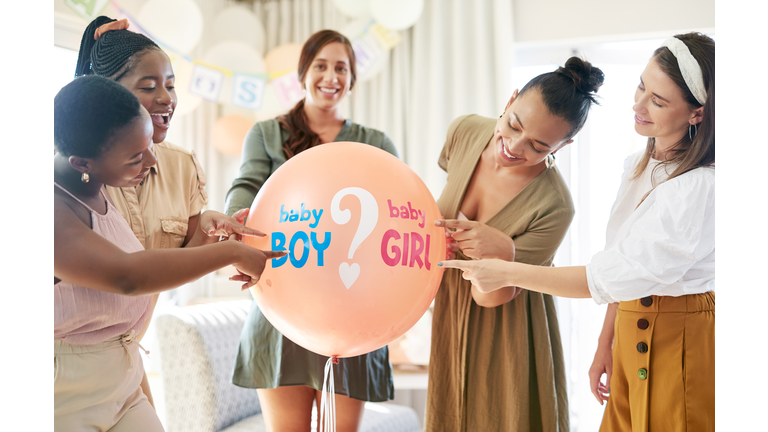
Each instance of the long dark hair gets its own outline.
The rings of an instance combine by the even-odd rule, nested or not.
[[[129,73],[142,56],[151,50],[161,51],[160,47],[146,36],[127,30],[114,30],[106,32],[100,36],[98,40],[94,40],[94,34],[99,27],[105,24],[117,21],[105,16],[99,16],[91,22],[84,32],[81,41],[75,77],[93,74],[109,78],[116,81]]]
[[[319,135],[310,129],[304,108],[305,100],[301,99],[287,114],[276,117],[281,126],[289,132],[289,137],[282,147],[288,159],[305,150],[306,150],[322,143]],[[321,30],[310,37],[303,45],[299,61],[298,70],[299,81],[303,84],[308,70],[319,51],[328,44],[338,42],[345,46],[349,58],[350,82],[350,90],[354,86],[356,78],[356,68],[354,51],[350,42],[344,35],[332,30]]]
[[[596,93],[604,81],[604,74],[599,68],[595,67],[589,62],[576,57],[571,57],[566,62],[564,66],[559,68],[555,71],[539,75],[528,82],[519,93],[518,98],[531,89],[540,91],[543,101],[552,114],[565,120],[571,124],[571,128],[565,140],[569,140],[581,130],[587,119],[590,108],[593,104],[597,104]]]
[[[669,150],[669,156],[655,167],[654,171],[670,164],[678,164],[665,181],[672,179],[694,169],[715,164],[715,43],[713,39],[700,33],[693,32],[674,36],[685,44],[701,68],[707,97],[703,110],[703,117],[697,128],[695,136],[691,139],[687,134]],[[651,61],[656,61],[667,76],[677,85],[686,101],[692,109],[703,107],[696,99],[686,84],[679,67],[677,59],[667,47],[661,47],[655,50]],[[646,168],[655,149],[655,141],[654,137],[649,137],[645,154],[635,169],[633,179],[639,178]],[[655,172],[651,178],[655,180]]]

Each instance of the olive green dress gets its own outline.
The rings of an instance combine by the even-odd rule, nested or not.
[[[232,382],[240,387],[269,389],[281,386],[303,385],[322,390],[324,368],[328,357],[308,351],[283,336],[263,315],[254,300],[242,332]],[[282,147],[288,138],[288,132],[281,128],[277,120],[268,120],[254,125],[247,135],[244,143],[239,175],[227,194],[225,210],[229,216],[241,208],[249,208],[262,185],[286,160]],[[373,352],[356,357],[340,359],[340,363],[334,366],[335,392],[358,400],[378,402],[394,399],[394,390],[391,366],[387,346]],[[390,139],[382,132],[359,125],[347,120],[334,141],[367,143],[397,156],[396,150]]]
[[[435,300],[433,320],[426,422],[426,431],[569,431],[568,408],[563,353],[554,301],[551,296],[525,290],[510,302],[494,308],[479,307],[472,299],[470,283],[463,279],[460,270],[447,269]],[[575,213],[570,192],[556,167],[543,171],[488,221],[487,225],[505,232],[516,242],[516,261],[549,267]],[[449,129],[446,142],[438,163],[448,174],[447,184],[438,202],[442,215],[446,218],[456,219],[465,194],[481,155],[494,133],[495,120],[478,116],[465,116],[454,120]],[[458,259],[469,259],[459,252]]]

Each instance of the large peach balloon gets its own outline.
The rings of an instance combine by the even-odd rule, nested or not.
[[[432,222],[442,216],[428,188],[406,164],[390,154],[367,144],[351,143],[328,143],[305,151],[290,159],[268,178],[252,204],[247,225],[269,234],[266,238],[246,238],[245,242],[260,249],[287,250],[289,255],[269,262],[258,284],[250,289],[264,316],[286,337],[308,350],[327,356],[350,357],[370,352],[386,345],[407,331],[422,317],[436,294],[443,272],[436,264],[445,257],[445,233]]]

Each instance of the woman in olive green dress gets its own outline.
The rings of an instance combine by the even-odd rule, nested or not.
[[[298,71],[306,96],[287,115],[255,124],[246,137],[243,148],[240,173],[227,195],[225,209],[230,216],[242,208],[250,208],[253,200],[268,177],[292,156],[322,143],[345,141],[366,143],[396,155],[396,150],[390,139],[382,132],[353,123],[341,116],[340,103],[354,85],[356,74],[354,52],[349,41],[336,31],[324,30],[311,36],[304,45],[300,57]],[[317,403],[319,413],[324,368],[328,358],[306,350],[286,338],[270,324],[254,301],[242,333],[232,382],[240,387],[257,388],[268,431],[310,430],[312,403]],[[371,353],[356,357],[340,359],[340,363],[334,366],[337,431],[356,431],[359,426],[365,401],[381,402],[395,397],[387,346]]]
[[[459,259],[495,258],[546,266],[550,265],[574,215],[573,203],[565,182],[554,163],[554,154],[568,144],[584,124],[598,88],[603,83],[603,72],[574,56],[562,68],[535,78],[512,96],[499,120],[474,115],[459,117],[451,125],[438,163],[448,174],[447,184],[438,202],[442,215],[448,219],[436,223],[453,231],[450,247]],[[569,429],[567,396],[562,348],[554,301],[551,296],[508,287],[486,294],[480,292],[463,279],[460,271],[449,269],[445,273],[435,301],[430,362],[426,426],[428,431],[565,431]]]

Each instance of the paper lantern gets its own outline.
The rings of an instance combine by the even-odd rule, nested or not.
[[[443,271],[437,264],[446,255],[444,230],[432,223],[441,216],[432,194],[414,171],[393,155],[370,145],[346,142],[323,144],[302,152],[287,161],[267,179],[252,204],[247,225],[269,234],[266,238],[247,237],[245,243],[263,250],[287,250],[287,256],[269,261],[259,281],[251,290],[261,312],[285,337],[308,350],[325,356],[352,357],[373,351],[391,342],[417,323],[429,306],[438,289]]]
[[[265,52],[265,46],[266,42],[264,29],[262,23],[253,12],[243,7],[237,6],[233,6],[225,9],[218,14],[214,20],[212,26],[212,42],[215,43],[227,41],[240,41],[255,48],[261,53]]]
[[[253,121],[245,117],[238,115],[228,115],[218,118],[213,126],[211,136],[212,141],[216,149],[223,154],[227,155],[238,156],[240,155],[244,139],[247,133],[253,125]]]
[[[372,18],[367,17],[355,20],[342,27],[340,32],[350,40],[354,50],[356,58],[357,82],[364,82],[373,78],[379,74],[389,62],[390,52],[383,49],[372,33],[368,31],[373,22]]]
[[[200,41],[203,31],[203,16],[196,2],[192,0],[151,0],[143,5],[137,17],[137,22],[158,42],[174,50],[185,54],[191,52]]]
[[[266,65],[267,72],[271,74],[290,71],[291,70],[297,70],[302,47],[303,46],[293,43],[287,43],[279,46],[273,49],[266,55],[264,60]]]
[[[378,23],[387,28],[393,30],[404,30],[414,25],[418,20],[423,12],[424,4],[424,0],[370,0],[370,6],[371,14]]]
[[[264,94],[264,99],[262,105],[262,109],[256,112],[256,116],[258,121],[270,120],[282,114],[284,114],[290,110],[282,107],[276,92],[272,84],[268,82]]]
[[[344,15],[353,18],[357,18],[370,15],[370,0],[333,0],[333,3],[336,9]]]

